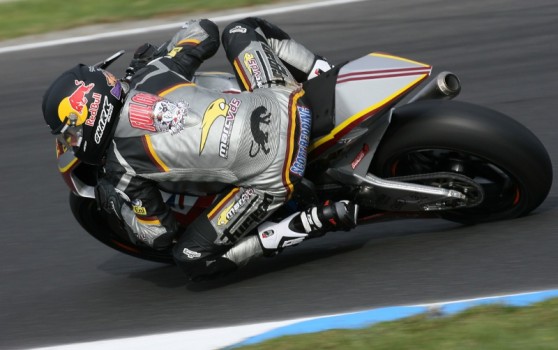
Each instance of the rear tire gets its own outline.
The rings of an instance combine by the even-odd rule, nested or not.
[[[158,251],[146,246],[141,246],[133,244],[128,238],[127,232],[121,228],[117,219],[112,217],[103,211],[99,211],[95,200],[81,197],[71,192],[69,200],[71,209],[74,216],[79,223],[90,235],[111,248],[128,255],[145,260],[162,263],[170,264],[174,264],[171,251]]]
[[[449,171],[462,174],[474,179],[485,191],[484,200],[477,207],[440,212],[441,217],[448,220],[469,224],[520,217],[529,213],[541,204],[549,193],[552,182],[552,166],[547,152],[537,137],[521,124],[501,113],[476,105],[453,101],[421,101],[398,108],[393,115],[392,122],[377,150],[370,171],[383,178],[423,173]]]

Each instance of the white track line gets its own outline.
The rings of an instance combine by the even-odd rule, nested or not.
[[[47,41],[34,43],[17,45],[0,48],[0,54],[5,53],[70,44],[123,36],[142,34],[144,33],[171,29],[180,27],[184,22],[178,22],[155,26],[122,30],[91,35],[80,36]],[[331,0],[318,2],[299,4],[247,12],[226,15],[210,18],[213,22],[223,22],[232,21],[251,16],[265,16],[297,11],[302,11],[316,8],[332,6],[365,1],[368,0]]]

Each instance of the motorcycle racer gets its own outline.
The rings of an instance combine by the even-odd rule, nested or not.
[[[219,30],[213,22],[205,19],[188,21],[166,45],[156,50],[148,45],[139,48],[131,64],[129,80],[121,81],[103,69],[79,65],[63,73],[45,93],[42,107],[45,120],[59,139],[73,149],[76,157],[85,162],[103,166],[104,172],[96,187],[96,197],[101,207],[121,219],[133,240],[161,250],[172,249],[175,262],[192,281],[218,276],[234,270],[256,256],[275,253],[283,248],[330,231],[356,227],[356,206],[348,202],[330,202],[294,214],[280,223],[261,223],[289,199],[304,174],[311,122],[311,112],[304,104],[301,82],[329,68],[327,62],[298,43],[278,27],[260,18],[247,18],[230,24],[222,32],[222,44],[242,89],[241,93],[219,92],[197,86],[191,80],[203,61],[213,56],[220,46]],[[162,183],[186,183],[194,193],[198,188],[226,188],[208,209],[187,227],[181,227],[162,198],[159,189]],[[257,228],[258,235],[246,235]]]

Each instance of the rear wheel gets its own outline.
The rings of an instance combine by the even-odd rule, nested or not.
[[[171,252],[167,251],[158,251],[146,246],[141,246],[133,244],[128,238],[127,232],[121,226],[117,219],[112,217],[103,211],[97,210],[97,205],[95,200],[78,196],[74,193],[70,193],[70,205],[73,215],[84,229],[92,236],[104,244],[120,252],[140,259],[169,264],[174,264]]]
[[[484,192],[483,202],[474,207],[440,212],[441,217],[449,220],[470,224],[496,220],[509,219],[525,215],[540,205],[549,192],[552,180],[552,168],[548,154],[538,139],[526,128],[512,119],[498,112],[470,104],[452,101],[424,101],[401,107],[394,115],[392,124],[378,148],[370,171],[381,177],[390,177],[439,172],[452,172],[467,176],[481,186]],[[444,184],[431,184],[444,187]]]

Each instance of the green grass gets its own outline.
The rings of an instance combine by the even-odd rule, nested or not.
[[[26,35],[43,33],[49,31],[66,29],[89,24],[117,22],[134,19],[144,19],[200,13],[206,11],[221,10],[238,7],[278,2],[278,0],[162,0],[136,0],[130,1],[116,0],[17,0],[12,2],[0,3],[0,40]]]
[[[522,308],[494,305],[473,308],[451,317],[430,317],[422,315],[392,322],[381,323],[365,329],[353,330],[335,330],[313,334],[284,337],[251,346],[238,348],[244,350],[292,350],[313,349],[328,350],[332,349],[355,350],[395,350],[399,349],[444,350],[493,350],[500,349],[511,350],[558,349],[558,298]]]

